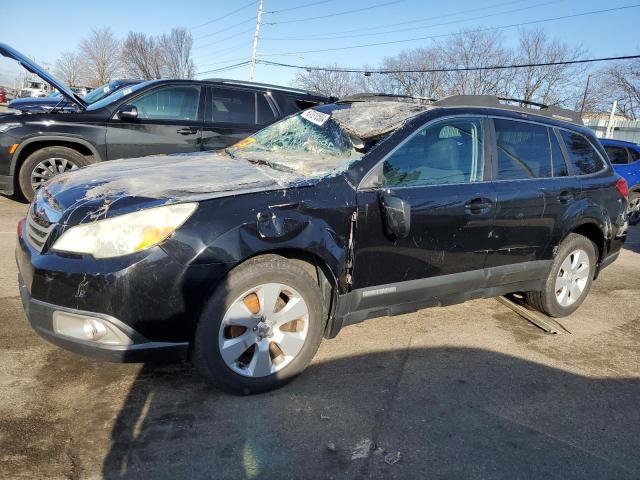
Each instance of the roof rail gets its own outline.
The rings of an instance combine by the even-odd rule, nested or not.
[[[204,81],[217,82],[222,83],[230,85],[247,86],[253,86],[267,89],[271,89],[281,91],[293,93],[309,95],[325,97],[326,96],[318,93],[292,87],[280,86],[276,85],[257,82],[237,80],[221,78],[208,78]]]
[[[395,99],[399,101],[406,100],[418,100],[422,104],[430,104],[436,101],[435,99],[431,98],[416,96],[382,93],[370,93],[364,92],[346,96],[338,100],[337,103],[371,102],[376,102],[389,101]]]
[[[530,114],[536,114],[559,120],[583,125],[582,119],[579,113],[574,111],[531,101],[487,95],[457,95],[448,97],[434,102],[434,106],[451,107],[479,107],[498,108]]]

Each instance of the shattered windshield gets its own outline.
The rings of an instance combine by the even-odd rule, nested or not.
[[[264,164],[274,169],[298,174],[305,177],[316,177],[343,170],[351,163],[361,157],[363,153],[355,148],[362,143],[358,138],[350,136],[333,118],[330,111],[326,113],[315,109],[310,109],[286,118],[264,129],[231,147],[226,151],[233,157],[239,157],[254,163]]]

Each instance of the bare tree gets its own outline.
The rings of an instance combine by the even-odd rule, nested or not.
[[[68,85],[73,86],[80,86],[84,78],[84,68],[85,66],[81,56],[72,52],[64,52],[56,61],[54,68],[55,75]]]
[[[604,85],[609,93],[609,101],[617,100],[620,112],[630,118],[637,119],[640,115],[640,60],[635,59],[609,67],[602,72]]]
[[[130,32],[122,45],[122,63],[129,76],[145,80],[156,79],[161,78],[163,73],[163,59],[158,44],[158,40],[152,36],[148,36],[144,33]]]
[[[120,42],[115,38],[110,28],[103,28],[101,29],[93,29],[88,37],[83,39],[80,44],[80,51],[86,63],[87,67],[88,82],[93,88],[108,82],[116,73],[118,69],[120,61]]]
[[[443,64],[450,68],[460,68],[461,71],[447,72],[445,76],[445,89],[449,95],[503,95],[507,93],[513,80],[513,72],[508,69],[474,70],[466,71],[461,69],[468,68],[488,67],[510,64],[513,58],[511,51],[503,47],[503,40],[500,34],[495,32],[462,31],[444,43],[440,47]]]
[[[193,44],[193,39],[191,34],[185,28],[173,28],[169,34],[163,34],[158,41],[158,46],[162,60],[164,71],[164,76],[172,78],[193,78],[195,74],[195,67],[191,56]]]
[[[579,65],[546,65],[544,66],[533,66],[517,69],[513,86],[513,96],[529,101],[536,101],[548,104],[565,104],[575,103],[582,93],[583,81],[586,77],[586,67]],[[557,40],[549,39],[544,31],[539,29],[521,31],[515,61],[520,64],[535,64],[573,61],[584,57],[586,52],[581,46],[571,47]]]
[[[361,82],[359,78],[362,74],[357,74],[346,72],[336,71],[308,70],[306,71],[299,71],[292,82],[294,86],[307,90],[331,96],[342,97],[362,91]],[[326,68],[338,68],[334,65],[330,65]]]

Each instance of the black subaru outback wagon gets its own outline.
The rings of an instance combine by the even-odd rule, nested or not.
[[[594,134],[579,124],[576,113],[543,106],[537,109],[491,97],[453,97],[425,105],[360,97],[306,110],[271,125],[222,152],[176,155],[159,162],[154,157],[108,162],[58,176],[40,188],[26,218],[18,224],[17,258],[23,303],[32,328],[53,343],[76,352],[114,361],[191,358],[200,371],[219,386],[231,392],[254,393],[279,387],[301,372],[312,359],[322,338],[334,338],[342,327],[374,317],[400,314],[435,305],[444,305],[521,291],[530,304],[552,316],[570,315],[582,302],[599,271],[617,258],[626,230],[626,184],[613,170]]]

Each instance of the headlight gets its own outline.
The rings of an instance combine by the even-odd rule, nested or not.
[[[23,125],[20,123],[15,122],[12,122],[8,123],[0,124],[0,133],[4,133],[11,129],[20,127]]]
[[[82,254],[89,254],[97,258],[107,258],[125,255],[141,251],[156,245],[168,237],[176,230],[193,214],[197,207],[198,203],[185,203],[148,209],[86,224],[70,227],[54,244],[51,250]]]

